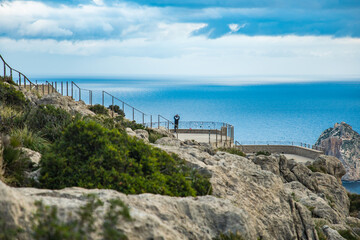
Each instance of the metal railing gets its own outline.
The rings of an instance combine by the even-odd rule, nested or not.
[[[324,151],[324,148],[323,148],[319,146],[313,145],[306,143],[294,141],[235,141],[235,145],[237,146],[248,145],[285,145],[294,146],[298,146],[302,147],[316,150],[320,151]]]
[[[35,89],[40,94],[44,95],[53,93],[57,93],[66,96],[70,96],[76,101],[83,101],[89,105],[93,105],[93,91],[79,87],[75,82],[71,81],[51,82],[45,81],[38,84],[37,80],[35,84],[28,79],[25,75],[9,66],[0,54],[0,57],[4,65],[4,78],[6,78],[9,72],[9,77],[13,80],[13,75],[15,71],[18,76],[16,83],[21,87],[31,90]],[[161,115],[158,115],[157,120],[153,121],[152,115],[146,114],[142,111],[136,108],[105,91],[102,91],[102,99],[101,103],[105,108],[105,100],[106,96],[111,97],[111,105],[115,106],[116,103],[120,103],[119,108],[124,112],[126,116],[132,116],[127,118],[150,128],[157,128],[164,127],[169,131],[174,127],[174,123],[170,120]],[[209,134],[215,130],[216,136],[219,135],[222,142],[222,138],[227,141],[234,138],[234,127],[226,123],[199,121],[192,121],[188,122],[184,121],[180,121],[179,125],[179,129],[196,129],[209,130]],[[112,111],[112,116],[114,116],[114,111]]]
[[[146,114],[138,109],[121,100],[109,93],[105,91],[102,91],[102,105],[105,106],[105,98],[106,96],[110,96],[111,98],[111,105],[114,106],[115,106],[116,101],[120,102],[121,104],[121,109],[125,114],[126,116],[126,112],[127,108],[129,108],[132,116],[132,121],[134,121],[142,123],[144,126],[145,124],[145,117],[147,116],[151,117],[150,118],[152,122],[152,116],[147,114]],[[140,121],[136,121],[135,114],[138,113],[141,115],[141,119]],[[114,115],[114,113],[112,110],[112,115]]]
[[[3,58],[0,54],[0,59],[2,60],[3,64],[3,73],[4,81],[6,77],[8,77],[13,81],[18,83],[19,86],[23,86],[22,85],[26,88],[27,84],[29,86],[30,90],[31,90],[34,85],[35,87],[35,84],[30,81],[24,74],[17,70],[12,68]],[[15,76],[19,78],[14,81],[14,72],[18,74]],[[8,76],[7,76],[7,72],[9,73]]]

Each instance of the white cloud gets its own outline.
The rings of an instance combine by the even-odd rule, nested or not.
[[[314,76],[326,76],[351,75],[360,76],[360,39],[345,38],[317,37],[310,36],[306,37],[293,36],[277,37],[229,35],[216,39],[208,39],[202,36],[192,37],[185,35],[194,28],[187,26],[188,30],[180,37],[172,38],[167,37],[150,39],[138,38],[123,40],[88,40],[84,41],[28,40],[14,40],[7,38],[0,38],[0,48],[5,49],[4,56],[22,56],[11,61],[16,63],[28,72],[34,74],[126,75],[179,75],[202,76],[250,76],[264,75],[271,76],[306,75],[310,79]],[[165,33],[171,35],[172,28],[164,23]],[[36,56],[36,62],[31,60]]]
[[[228,26],[231,31],[232,32],[236,32],[245,27],[247,25],[245,24],[240,24],[242,25],[236,24],[232,23],[234,24],[228,24]]]

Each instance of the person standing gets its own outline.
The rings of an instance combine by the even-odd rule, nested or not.
[[[174,128],[175,134],[176,132],[177,131],[180,118],[180,117],[177,113],[174,117],[174,123],[175,121]]]

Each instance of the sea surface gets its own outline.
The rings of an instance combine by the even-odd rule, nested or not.
[[[158,113],[171,121],[176,113],[181,117],[180,121],[198,121],[225,122],[234,126],[235,140],[241,142],[278,141],[301,142],[313,145],[324,130],[339,122],[345,122],[351,125],[355,131],[360,132],[360,82],[339,82],[303,83],[240,85],[207,84],[191,82],[155,80],[123,79],[111,79],[77,78],[45,78],[50,82],[73,81],[81,88],[93,90],[93,103],[101,103],[103,90],[121,100],[147,114],[144,121],[149,123],[152,114],[152,120],[157,121]],[[350,191],[360,193],[360,182],[343,184]],[[128,118],[132,119],[132,110],[125,105],[125,113]],[[88,102],[88,91],[81,91],[81,98]],[[142,114],[135,111],[135,120],[142,122]],[[105,93],[105,105],[111,105],[111,98]],[[78,98],[78,90],[74,85],[74,97]],[[121,106],[121,102],[115,100],[115,104]],[[38,78],[39,82],[46,79]]]

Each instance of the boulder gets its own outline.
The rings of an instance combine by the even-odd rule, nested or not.
[[[327,225],[324,225],[322,229],[326,236],[328,240],[347,240],[341,236],[337,231],[331,228]]]
[[[132,137],[136,137],[136,133],[130,128],[126,128],[125,130],[127,134],[128,135]]]
[[[40,153],[24,147],[21,147],[20,149],[22,153],[25,158],[29,158],[31,162],[35,164],[35,166],[38,166],[39,163],[41,158],[41,154]]]
[[[157,139],[155,143],[155,144],[160,145],[174,146],[178,146],[178,148],[181,144],[181,141],[177,139],[168,137],[162,137],[164,138]]]
[[[142,129],[136,129],[135,132],[137,138],[142,140],[147,143],[149,143],[149,134],[146,130]]]
[[[317,158],[316,159],[312,164],[314,167],[323,169],[325,173],[329,174],[338,178],[340,182],[341,181],[341,177],[346,174],[346,171],[340,160],[338,158],[331,156],[322,155]]]
[[[49,104],[54,106],[58,108],[64,109],[72,114],[74,114],[78,113],[85,116],[92,116],[96,115],[95,113],[88,109],[87,105],[82,101],[77,101],[73,100],[70,96],[62,96],[61,94],[57,93],[51,93],[40,98],[35,101],[36,105],[41,105],[41,104],[45,105]]]

